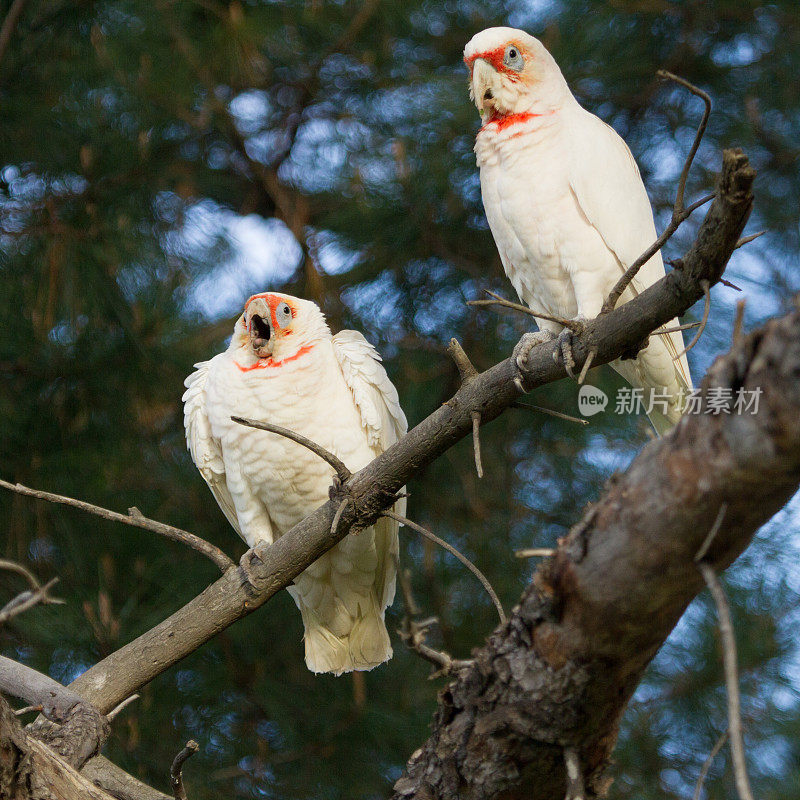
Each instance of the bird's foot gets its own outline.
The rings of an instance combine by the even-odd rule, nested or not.
[[[528,369],[527,363],[531,350],[539,345],[553,340],[556,336],[548,330],[540,330],[540,331],[525,333],[515,347],[512,353],[512,357],[517,368],[521,373]],[[523,382],[522,375],[518,374],[514,381],[517,387],[522,394],[526,393]]]
[[[573,339],[582,333],[585,325],[583,318],[577,317],[572,320],[569,328],[565,328],[559,335],[557,339],[557,348],[553,353],[553,357],[556,362],[563,365],[569,377],[576,379],[575,370],[575,361],[573,353]]]

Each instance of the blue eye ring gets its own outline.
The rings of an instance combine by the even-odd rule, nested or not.
[[[516,72],[521,72],[524,68],[525,62],[519,48],[515,44],[511,44],[506,47],[504,54],[503,61],[504,66]]]

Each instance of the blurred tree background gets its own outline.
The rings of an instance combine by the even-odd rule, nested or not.
[[[149,516],[195,531],[237,558],[245,548],[222,516],[186,452],[182,429],[181,384],[193,365],[223,348],[244,299],[256,290],[279,288],[318,301],[334,327],[358,327],[381,349],[412,425],[449,397],[458,381],[442,346],[455,334],[482,369],[506,355],[529,320],[465,306],[487,286],[512,297],[484,217],[472,147],[479,118],[469,100],[461,49],[475,31],[510,23],[540,36],[556,57],[580,101],[624,135],[639,161],[662,227],[701,108],[697,99],[654,78],[657,68],[671,69],[708,90],[716,107],[690,183],[690,197],[709,191],[723,146],[743,146],[760,172],[751,230],[769,233],[735,254],[727,275],[747,297],[747,326],[781,310],[800,287],[798,205],[800,194],[800,11],[795,0],[545,0],[528,4],[495,0],[287,0],[19,1],[0,4],[6,23],[0,35],[0,457],[2,477],[123,510],[135,505]],[[357,683],[351,678],[315,677],[303,665],[300,615],[285,592],[158,679],[117,719],[107,754],[131,772],[165,789],[170,761],[190,736],[202,745],[186,772],[190,797],[381,798],[425,733],[439,685],[395,637],[395,658]],[[648,437],[647,421],[606,412],[584,427],[541,414],[511,411],[484,429],[484,479],[476,479],[468,441],[450,451],[410,486],[409,515],[455,543],[486,572],[508,608],[519,595],[534,566],[512,556],[519,546],[548,545],[567,530],[613,471],[624,467]],[[19,560],[45,579],[57,575],[67,605],[35,608],[0,631],[1,651],[66,681],[171,613],[216,577],[214,568],[196,554],[148,533],[5,493],[0,498],[3,556]],[[796,503],[765,529],[726,579],[735,606],[751,772],[757,797],[773,800],[800,797],[800,658],[796,638],[800,584]],[[611,798],[686,798],[726,721],[714,608],[701,596],[656,659],[624,720]],[[440,645],[464,657],[495,624],[494,611],[479,586],[456,562],[406,534],[401,547],[420,605],[441,620]],[[730,339],[736,291],[714,289],[711,326],[689,358],[697,379]],[[576,414],[575,384],[565,381],[536,392],[533,403]],[[723,750],[710,772],[707,797],[733,794],[730,761]],[[698,221],[688,222],[666,249],[666,258],[679,256]],[[604,366],[589,379],[612,394],[622,382]],[[404,612],[399,597],[388,617],[393,631]],[[3,596],[20,588],[4,575]]]

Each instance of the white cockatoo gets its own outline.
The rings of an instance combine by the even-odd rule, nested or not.
[[[505,271],[522,301],[535,312],[578,321],[597,317],[604,300],[621,275],[657,238],[651,206],[633,156],[623,139],[608,125],[578,105],[553,57],[537,39],[518,29],[497,26],[476,34],[465,47],[464,60],[470,71],[470,94],[483,118],[475,146],[484,207]],[[657,431],[666,431],[679,419],[681,398],[692,386],[686,355],[680,331],[653,335],[635,360],[616,360],[612,365],[631,385],[644,388],[644,405]],[[618,303],[626,302],[666,274],[658,252],[641,269]],[[540,333],[528,335],[517,350],[518,361],[524,361],[532,346],[564,331],[560,324],[537,318]]]
[[[357,331],[344,330],[333,336],[320,309],[312,302],[287,295],[268,292],[250,297],[237,321],[228,350],[198,365],[185,382],[184,406],[187,443],[193,459],[227,519],[251,548],[259,542],[271,543],[327,500],[334,472],[329,464],[307,449],[282,436],[234,423],[232,415],[270,422],[303,435],[339,457],[353,472],[365,466],[403,435],[408,427],[395,390],[374,347]],[[385,610],[394,598],[398,550],[398,523],[383,517],[370,528],[350,534],[297,577],[289,590],[303,617],[306,663],[311,671],[336,673],[372,669],[393,655],[384,619]],[[404,499],[394,509],[404,514]]]

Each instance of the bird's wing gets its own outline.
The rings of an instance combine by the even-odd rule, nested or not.
[[[242,535],[233,500],[226,481],[226,476],[222,452],[219,441],[213,436],[206,408],[206,399],[205,388],[212,361],[207,361],[195,364],[196,371],[189,375],[185,381],[186,391],[182,398],[184,405],[184,420],[187,444],[193,460],[212,492],[221,509],[230,523],[240,536]]]
[[[657,238],[651,205],[634,158],[625,141],[608,125],[593,114],[577,108],[568,127],[572,154],[569,179],[571,191],[583,215],[599,234],[618,261],[621,275]],[[663,277],[665,272],[661,255],[658,251],[639,271],[632,282],[632,290],[636,295]],[[685,348],[680,331],[660,336],[673,360]],[[675,364],[677,373],[688,388],[692,385],[687,359],[684,354]]]
[[[407,421],[400,405],[397,391],[386,373],[377,350],[358,331],[344,330],[333,336],[333,349],[345,381],[351,391],[368,438],[369,445],[378,456],[407,432]],[[395,569],[399,551],[397,537],[398,523],[384,516],[375,523],[379,574],[375,580],[382,589],[378,592],[384,608],[393,601],[395,586]],[[393,507],[398,514],[405,515],[406,500],[402,497]]]

